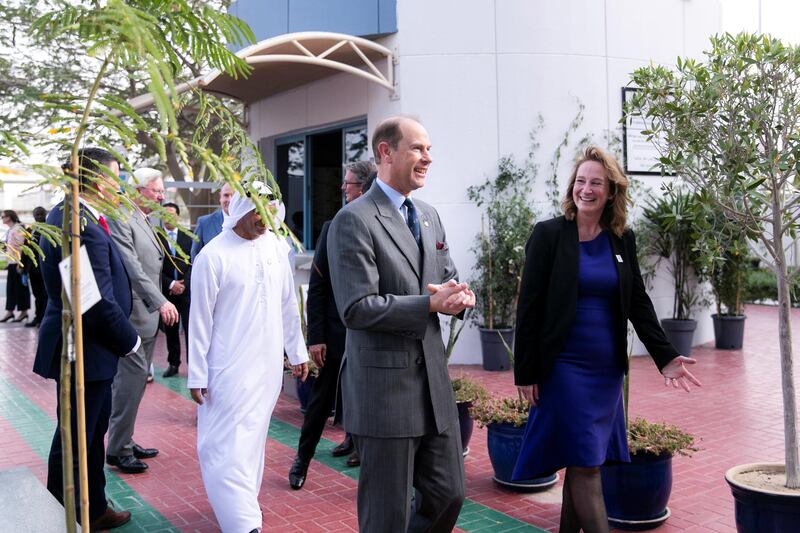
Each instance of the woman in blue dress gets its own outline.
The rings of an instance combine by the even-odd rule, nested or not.
[[[519,480],[545,476],[565,467],[560,532],[608,532],[599,467],[605,462],[629,462],[622,396],[623,375],[627,372],[627,324],[629,319],[668,384],[689,391],[689,383],[701,384],[684,366],[696,361],[679,355],[664,335],[643,282],[637,260],[634,232],[627,228],[627,179],[616,159],[597,147],[588,147],[574,166],[562,204],[563,216],[536,224],[526,247],[526,260],[518,305],[515,347],[515,383],[532,407],[513,478]]]

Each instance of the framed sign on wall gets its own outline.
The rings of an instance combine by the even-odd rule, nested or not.
[[[623,154],[625,170],[627,174],[652,175],[675,175],[667,171],[663,171],[659,160],[660,156],[654,143],[648,140],[642,131],[646,129],[644,119],[639,116],[630,116],[625,111],[629,102],[638,89],[629,87],[622,87],[623,128]]]

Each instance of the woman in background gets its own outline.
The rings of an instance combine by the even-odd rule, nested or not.
[[[599,466],[607,462],[629,462],[622,394],[623,375],[627,372],[627,324],[629,319],[665,379],[665,384],[690,390],[688,383],[700,384],[684,366],[696,361],[679,355],[663,333],[650,299],[645,290],[637,260],[634,232],[626,227],[628,181],[616,159],[597,147],[588,147],[575,164],[561,207],[564,215],[536,224],[526,247],[526,259],[518,306],[515,348],[515,383],[532,407],[513,477],[516,481],[546,476],[566,466],[560,532],[608,532]]]
[[[6,209],[2,214],[2,222],[9,227],[6,237],[6,245],[5,254],[8,259],[6,289],[6,314],[0,322],[20,322],[27,319],[30,306],[30,293],[26,281],[23,277],[21,264],[21,248],[26,238],[27,232],[15,211]],[[14,309],[20,310],[20,314],[15,318]]]

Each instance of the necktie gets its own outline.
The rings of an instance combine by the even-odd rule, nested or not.
[[[102,229],[106,232],[107,235],[110,235],[110,232],[109,227],[104,217],[102,215],[98,217],[98,223]]]
[[[419,221],[416,209],[410,198],[407,198],[403,203],[407,210],[407,224],[418,245],[421,246],[421,239]]]
[[[176,254],[175,245],[172,243],[177,241],[177,233],[174,231],[170,231],[168,234],[170,241],[168,242],[170,251],[170,255],[174,258],[173,261],[176,259]],[[178,279],[178,274],[176,266],[173,263],[172,267],[173,273],[173,279],[176,280]]]

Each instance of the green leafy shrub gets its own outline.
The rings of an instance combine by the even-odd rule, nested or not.
[[[470,409],[470,416],[475,420],[479,427],[485,427],[492,424],[498,424],[509,423],[516,427],[522,427],[527,423],[530,406],[527,401],[521,398],[502,398],[495,396],[488,396],[482,400],[475,402]]]
[[[635,418],[628,426],[628,446],[631,454],[672,455],[677,455],[691,456],[692,452],[697,451],[694,436],[684,431],[677,426],[664,423],[653,423],[641,418]]]
[[[457,403],[470,402],[475,402],[485,400],[488,396],[488,391],[476,380],[463,375],[452,378],[451,382],[455,397]]]

